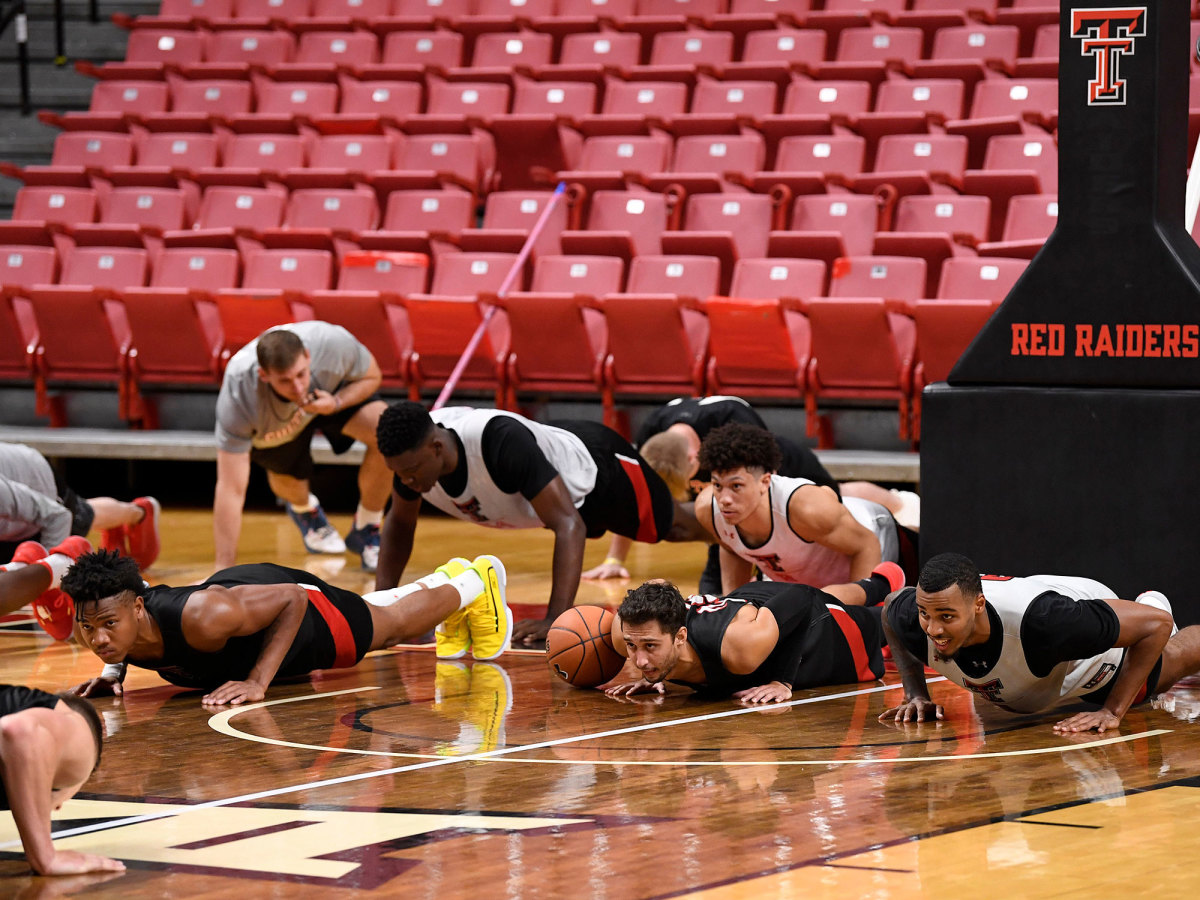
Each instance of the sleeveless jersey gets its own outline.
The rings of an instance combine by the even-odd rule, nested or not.
[[[179,686],[204,689],[215,688],[228,681],[246,679],[261,653],[266,630],[250,635],[230,638],[221,649],[211,652],[196,650],[187,643],[182,628],[182,612],[191,595],[212,585],[232,587],[248,584],[298,584],[308,589],[309,600],[303,620],[274,679],[305,675],[315,670],[353,665],[368,651],[374,634],[368,607],[360,596],[327,584],[309,573],[261,562],[218,571],[203,584],[175,588],[163,585],[146,588],[143,592],[145,607],[161,631],[164,648],[161,660],[126,659],[130,664],[154,670],[164,679]]]
[[[846,555],[799,537],[788,522],[788,504],[793,493],[800,488],[815,483],[807,479],[772,475],[768,494],[772,519],[771,534],[761,546],[751,548],[746,545],[736,527],[726,522],[713,496],[711,506],[714,528],[719,539],[741,558],[755,564],[769,580],[812,585],[818,587],[848,582],[850,572],[850,558]],[[855,519],[879,539],[883,561],[899,561],[899,547],[895,522],[888,510],[879,504],[853,497],[845,497],[841,502]]]
[[[581,439],[562,429],[530,421],[503,411],[453,407],[430,412],[435,423],[454,431],[462,442],[467,466],[467,481],[464,491],[459,496],[451,497],[439,482],[422,498],[451,516],[486,526],[501,528],[531,528],[544,526],[528,499],[518,493],[506,493],[496,485],[483,462],[482,439],[485,426],[498,415],[516,418],[532,433],[539,447],[565,484],[575,507],[579,508],[596,484],[598,466]]]
[[[1099,582],[1088,578],[1071,576],[1038,575],[1033,577],[983,580],[985,599],[999,616],[1003,633],[1003,642],[999,660],[987,674],[967,676],[955,662],[938,660],[932,642],[927,637],[927,656],[930,666],[949,679],[988,700],[1014,712],[1037,712],[1104,688],[1119,669],[1126,649],[1114,647],[1103,653],[1085,659],[1061,661],[1046,676],[1037,677],[1030,669],[1021,639],[1021,623],[1032,602],[1050,591],[1075,600],[1090,599],[1116,599],[1116,593]]]
[[[32,708],[45,708],[52,709],[58,702],[59,698],[52,694],[38,689],[14,685],[0,685],[0,717],[23,711]],[[2,776],[0,779],[0,809],[9,809],[10,807]]]

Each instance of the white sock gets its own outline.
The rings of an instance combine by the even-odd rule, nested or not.
[[[424,588],[420,583],[414,583],[395,588],[371,592],[363,595],[363,599],[368,603],[380,607],[389,606],[406,596]]]
[[[302,507],[297,506],[289,503],[290,508],[297,513],[303,513],[312,512],[320,506],[319,500],[315,495],[310,492],[308,496],[307,505]]]
[[[0,571],[9,572],[14,572],[30,564],[22,562],[12,561],[1,566],[0,567]]]
[[[468,569],[449,580],[449,584],[459,592],[460,598],[460,609],[464,609],[484,591],[485,585],[481,576],[473,569]]]
[[[63,574],[75,561],[65,554],[59,553],[54,553],[39,561],[39,564],[44,565],[51,572],[51,581],[50,588],[59,588]]]
[[[383,510],[368,510],[360,503],[357,507],[355,515],[353,528],[357,530],[369,525],[381,525],[383,514]]]

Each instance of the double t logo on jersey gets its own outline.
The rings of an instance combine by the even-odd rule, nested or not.
[[[1134,54],[1134,38],[1146,36],[1146,23],[1147,7],[1081,8],[1071,10],[1071,37],[1080,40],[1082,54],[1095,56],[1096,76],[1088,82],[1088,105],[1124,105],[1126,101],[1126,83],[1120,74],[1121,56]]]

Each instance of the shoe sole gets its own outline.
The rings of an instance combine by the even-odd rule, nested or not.
[[[497,658],[505,652],[511,642],[514,624],[513,616],[506,599],[506,570],[501,560],[494,556],[488,555],[481,555],[477,559],[487,559],[492,564],[489,574],[496,577],[495,585],[489,581],[485,585],[485,590],[491,597],[498,595],[500,608],[504,611],[504,620],[501,624],[503,639],[497,652],[490,655],[482,656],[475,654],[472,647],[472,655],[476,660],[485,661]]]
[[[23,541],[17,547],[12,558],[11,562],[22,562],[26,564],[32,564],[38,562],[43,559],[48,555],[45,547],[40,543],[36,541]],[[26,546],[28,550],[22,551]]]

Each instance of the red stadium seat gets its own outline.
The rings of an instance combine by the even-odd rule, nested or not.
[[[1020,29],[1011,25],[989,25],[973,23],[968,25],[942,28],[935,33],[930,59],[939,60],[984,60],[994,68],[1014,65],[1019,51]]]
[[[311,145],[308,163],[310,169],[341,171],[357,174],[389,169],[394,148],[392,139],[389,135],[367,134],[332,134],[319,136]]]
[[[116,187],[106,192],[100,199],[100,223],[112,225],[130,225],[156,233],[164,231],[184,228],[192,224],[186,208],[187,201],[183,190],[175,188],[129,187]]]
[[[869,173],[856,176],[853,180],[854,189],[859,191],[876,189],[883,185],[890,185],[901,195],[913,193],[944,193],[952,190],[961,183],[967,164],[968,140],[960,135],[936,134],[888,134],[879,139],[873,170]]]
[[[205,55],[205,36],[203,32],[184,29],[161,29],[137,28],[130,32],[125,57],[126,62],[185,65],[201,62]]]
[[[837,260],[831,270],[829,297],[880,297],[890,300],[914,300],[922,297],[926,289],[926,264],[923,259],[912,257],[867,256],[863,257],[848,257]]]
[[[604,363],[608,352],[606,323],[591,298],[580,294],[512,292],[499,301],[508,315],[511,333],[511,347],[505,363],[506,408],[517,409],[520,395],[601,394],[604,387]],[[545,334],[553,334],[554,340],[546,341]]]
[[[520,252],[533,228],[542,216],[553,195],[551,191],[495,191],[487,196],[481,228],[466,230],[460,233],[460,244],[465,251]],[[560,253],[560,234],[567,225],[569,213],[566,202],[559,201],[555,204],[531,249],[531,258],[535,261],[543,255]]]
[[[682,230],[663,232],[662,243],[665,253],[677,255],[709,256],[719,259],[721,270],[720,282],[711,293],[725,293],[729,291],[735,264],[742,258],[764,257],[767,253],[768,239],[775,221],[776,199],[766,194],[696,194],[687,199]]]
[[[988,139],[996,135],[1023,134],[1043,135],[1052,130],[1057,120],[1058,84],[1055,78],[1039,78],[1007,79],[983,79],[976,86],[968,118],[945,123],[948,132],[968,136],[971,146],[969,163],[972,168],[981,168]]]
[[[250,65],[273,66],[290,61],[295,51],[295,39],[290,32],[257,30],[229,30],[213,32],[209,37],[206,58],[206,63],[245,64]]]
[[[973,255],[973,248],[987,238],[991,204],[987,197],[939,195],[914,196],[902,197],[897,206],[893,230],[876,233],[873,248],[873,255],[919,256],[925,259],[927,266],[925,297],[934,296],[944,261],[956,255]]]
[[[912,410],[912,437],[915,442],[920,438],[923,390],[926,386],[946,379],[958,359],[998,306],[999,302],[980,300],[923,300],[912,305],[911,310],[916,332],[916,360],[913,371]]]
[[[774,296],[756,299],[720,297],[709,298],[703,305],[711,328],[706,388],[709,392],[756,398],[775,398],[798,401],[804,394],[805,374],[810,352],[811,338],[807,320],[796,302]]]
[[[339,78],[340,96],[339,114],[345,116],[361,116],[377,119],[401,119],[420,112],[422,107],[422,85],[418,82],[390,80],[358,80],[344,75]]]
[[[134,139],[128,134],[111,132],[66,131],[60,133],[55,140],[53,153],[50,162],[50,166],[68,166],[98,169],[132,164],[134,149]]]
[[[266,289],[299,292],[331,288],[333,283],[333,256],[329,251],[285,248],[267,248],[251,251],[246,254],[242,288],[259,291]]]
[[[553,39],[550,34],[528,31],[480,34],[475,41],[471,62],[471,69],[489,69],[500,72],[510,72],[515,68],[530,69],[549,64],[552,57]]]
[[[586,134],[646,134],[648,125],[685,113],[688,97],[688,87],[685,83],[665,81],[625,81],[611,77],[606,80],[601,112],[598,116],[582,116],[581,126]]]
[[[604,256],[583,256],[549,255],[540,258],[535,265],[530,290],[535,292],[576,294],[594,297],[622,291],[624,283],[624,264],[619,258]]]
[[[254,78],[256,101],[255,116],[311,117],[332,114],[338,109],[338,88],[335,83],[276,81],[265,78]]]
[[[708,66],[719,67],[733,60],[734,37],[730,32],[689,29],[684,31],[667,31],[656,34],[652,42],[648,69],[679,67],[693,69],[698,66]],[[678,0],[668,0],[678,8]]]
[[[980,255],[996,255],[1031,259],[1041,247],[1057,225],[1058,213],[1057,195],[1032,194],[1011,197],[1000,241],[979,245]]]
[[[585,230],[562,232],[561,242],[564,252],[570,254],[599,255],[616,255],[628,260],[639,254],[656,254],[662,252],[661,236],[667,225],[668,216],[667,199],[661,194],[651,193],[600,190],[592,196]]]
[[[896,28],[884,25],[870,25],[872,26],[845,28],[839,36],[834,62],[859,62],[902,63],[922,57],[923,34],[919,28]]]
[[[95,191],[89,188],[26,185],[18,190],[15,198],[12,219],[16,221],[37,221],[70,225],[95,221],[97,213],[97,199]]]
[[[93,113],[113,113],[119,117],[126,115],[136,117],[167,111],[169,102],[169,92],[167,83],[162,81],[145,81],[112,79],[98,81],[92,91],[89,111]]]
[[[915,329],[912,320],[903,314],[891,311],[883,298],[859,297],[809,299],[804,308],[811,327],[812,347],[806,375],[807,435],[818,437],[822,447],[833,445],[831,429],[818,413],[826,400],[873,401],[883,399],[896,403],[899,410],[899,437],[909,437],[909,407],[915,340]]]
[[[259,230],[280,226],[287,199],[287,190],[278,185],[262,188],[241,187],[216,185],[207,188],[203,193],[194,228],[199,229],[240,229]]]
[[[227,118],[235,115],[249,113],[253,107],[253,86],[248,80],[219,79],[188,79],[169,77],[171,104],[171,112],[153,118],[165,123],[185,117],[181,114],[195,114],[188,121],[199,121],[207,117]]]
[[[640,60],[641,36],[633,32],[602,31],[598,32],[589,31],[581,33],[569,34],[563,37],[558,63],[551,71],[558,74],[567,69],[584,72],[591,71],[598,76],[605,69],[627,69],[638,64]]]
[[[290,169],[304,167],[306,159],[306,142],[299,135],[283,134],[238,134],[233,136],[225,146],[223,153],[223,168],[245,170],[279,175]]]
[[[874,236],[880,224],[880,200],[874,196],[853,194],[817,194],[795,197],[789,230],[772,232],[768,244],[768,255],[774,257],[792,257],[822,259],[829,267],[838,257],[868,254],[873,244]]]
[[[433,68],[450,69],[463,65],[463,36],[457,32],[440,30],[432,31],[415,31],[401,30],[389,32],[385,38],[382,49],[381,62],[386,65],[403,65],[414,66],[423,71]]]
[[[325,31],[306,31],[300,35],[294,60],[295,64],[321,64],[342,67],[357,67],[378,62],[380,55],[380,48],[376,36],[369,32]]]
[[[30,348],[38,345],[37,327],[30,302],[23,294],[23,289],[36,284],[49,284],[57,281],[58,255],[54,248],[49,246],[8,246],[0,247],[0,380],[31,385],[33,376],[33,357]]]
[[[1056,193],[1058,180],[1058,155],[1055,140],[1047,135],[998,135],[989,139],[983,168],[966,172],[963,179],[963,190],[970,193],[986,195],[992,200],[992,234],[999,233],[1006,218],[1009,204],[1013,197],[1026,194]]]
[[[426,255],[408,252],[352,251],[345,254],[340,262],[337,286],[338,291],[371,292],[400,295],[424,292],[427,287],[429,260]]]
[[[389,388],[403,387],[407,382],[408,357],[411,351],[411,340],[407,312],[402,306],[388,303],[378,291],[362,290],[338,290],[334,291],[315,291],[308,295],[315,319],[343,326],[368,348],[380,368],[383,386]],[[407,266],[396,266],[393,271],[411,268]]]
[[[515,83],[515,90],[512,106],[512,114],[529,115],[545,114],[575,118],[595,113],[597,98],[597,85],[587,82],[559,82],[533,81],[519,77]]]
[[[375,193],[362,185],[352,189],[314,188],[297,189],[291,192],[284,216],[282,229],[317,229],[348,232],[374,229],[378,225],[380,213]]]
[[[440,389],[449,377],[483,319],[482,307],[475,296],[435,295],[410,295],[405,301],[412,332],[413,347],[409,368],[409,397],[419,401],[422,392]],[[507,317],[503,311],[497,311],[492,317],[482,339],[463,371],[457,389],[491,394],[497,408],[503,408],[506,400],[505,367],[510,347],[510,330]],[[508,269],[503,265],[497,265],[492,270]]]
[[[946,121],[960,118],[963,112],[964,88],[962,80],[945,78],[929,78],[908,80],[898,79],[886,80],[879,86],[873,112],[856,115],[852,121],[853,129],[874,143],[885,135],[905,133],[922,133],[932,130],[931,126],[940,125]]]
[[[670,185],[679,184],[689,193],[725,190],[746,174],[761,171],[765,163],[766,152],[764,139],[757,132],[731,135],[686,135],[677,139],[671,168],[668,172],[655,174],[648,181],[650,187],[664,189]]]
[[[1023,259],[975,257],[959,257],[947,261],[944,265],[936,297],[942,299],[1003,301],[1012,287],[1027,267],[1028,261]]]
[[[182,288],[197,291],[214,292],[223,289],[237,287],[240,281],[240,259],[236,250],[217,248],[199,248],[170,247],[161,249],[154,263],[149,287],[160,288]]]
[[[814,259],[757,258],[739,260],[735,270],[729,296],[735,298],[758,299],[784,297],[800,299],[813,296],[823,296],[826,288],[826,266],[822,261]]]
[[[700,300],[719,292],[720,263],[716,258],[707,256],[661,255],[642,255],[633,259],[629,271],[626,288],[627,294],[671,294],[675,296]]]
[[[137,145],[137,167],[156,167],[171,170],[195,170],[217,166],[219,158],[219,143],[216,135],[204,133],[188,133],[154,132],[146,135]]]
[[[234,0],[235,10],[234,18],[241,19],[277,19],[288,20],[308,17],[311,13],[311,0]]]
[[[431,189],[427,190],[400,190],[388,194],[382,228],[389,231],[402,231],[427,233],[436,232],[456,234],[473,224],[475,205],[474,199],[470,193],[455,189]]]

